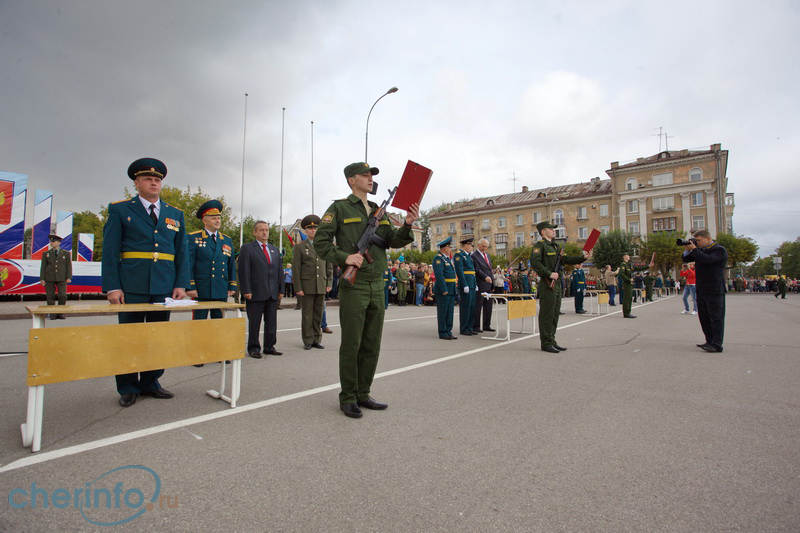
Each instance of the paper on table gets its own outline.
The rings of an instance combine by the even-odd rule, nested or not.
[[[154,305],[171,306],[179,306],[196,305],[198,302],[194,300],[177,300],[170,298],[166,298],[164,303],[154,303]]]

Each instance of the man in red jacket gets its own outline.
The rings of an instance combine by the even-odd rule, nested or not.
[[[684,265],[684,268],[680,271],[680,276],[686,278],[683,295],[683,303],[685,308],[682,314],[690,314],[688,299],[691,294],[693,305],[692,316],[697,314],[696,278],[696,274],[694,268],[694,263],[689,263]]]

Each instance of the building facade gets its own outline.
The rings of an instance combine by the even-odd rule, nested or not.
[[[467,236],[488,239],[491,253],[515,260],[510,254],[512,249],[530,245],[541,239],[535,226],[544,219],[557,223],[556,238],[582,243],[594,227],[604,233],[621,228],[638,238],[649,233],[664,231],[690,232],[699,229],[707,229],[714,235],[732,232],[733,194],[727,194],[727,167],[728,151],[715,144],[708,150],[667,151],[622,165],[615,161],[606,172],[610,179],[593,178],[586,182],[533,190],[526,187],[519,193],[485,197],[458,203],[449,209],[429,215],[432,245],[451,235],[456,242]]]

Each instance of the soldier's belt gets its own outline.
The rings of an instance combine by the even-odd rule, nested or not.
[[[455,278],[451,279],[445,278],[444,281],[447,282],[453,282],[453,283],[457,282],[457,279]]]
[[[466,270],[462,273],[467,274],[475,275],[475,271],[474,270],[472,271],[468,271]]]
[[[159,260],[174,261],[175,256],[171,254],[156,252],[121,252],[121,259],[152,259],[154,262]]]

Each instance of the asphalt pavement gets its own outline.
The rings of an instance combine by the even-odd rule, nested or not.
[[[19,425],[26,418],[26,356],[0,356],[0,492],[9,497],[0,512],[1,531],[104,531],[103,524],[128,521],[118,527],[175,531],[560,531],[613,532],[800,531],[800,338],[800,296],[778,301],[770,295],[728,295],[725,352],[711,355],[694,346],[703,341],[697,316],[679,314],[683,304],[675,296],[635,307],[636,320],[623,319],[618,306],[605,316],[575,315],[570,298],[565,300],[557,340],[569,350],[557,355],[540,352],[538,335],[513,334],[510,343],[465,336],[449,342],[437,338],[434,307],[390,307],[386,314],[381,358],[372,396],[390,404],[386,411],[366,411],[362,420],[347,419],[338,409],[338,309],[330,308],[331,335],[323,335],[324,350],[304,350],[300,338],[300,311],[281,309],[277,347],[284,355],[244,360],[240,406],[232,410],[204,393],[219,386],[218,365],[167,369],[161,384],[177,396],[171,400],[143,398],[127,410],[118,406],[113,377],[45,386],[43,451],[33,454],[21,444]],[[25,351],[30,319],[0,321],[1,352]],[[85,317],[47,323],[51,327],[110,323],[113,317]],[[494,325],[504,312],[496,305]]]

